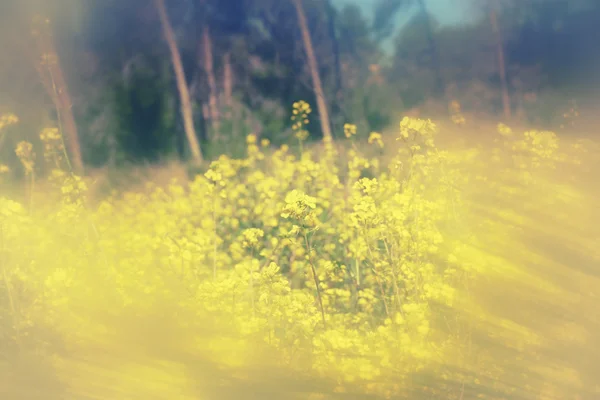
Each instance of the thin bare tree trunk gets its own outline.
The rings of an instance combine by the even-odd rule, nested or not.
[[[155,0],[155,2],[159,15],[164,35],[170,50],[173,67],[175,72],[176,80],[181,102],[181,112],[184,124],[185,133],[189,144],[193,159],[196,164],[202,164],[203,158],[200,146],[193,123],[193,115],[191,102],[180,53],[176,43],[175,35],[167,15],[164,0]]]
[[[332,136],[327,105],[324,95],[316,58],[313,47],[311,38],[301,0],[292,0],[297,12],[298,19],[309,66],[313,83],[322,130],[324,139],[330,142],[333,140]]]
[[[218,92],[214,70],[213,61],[212,42],[208,26],[205,24],[202,31],[202,36],[204,69],[206,74],[209,88],[209,110],[210,124],[215,140],[219,135],[219,115],[217,99],[218,97]]]
[[[503,39],[498,25],[497,14],[492,4],[490,11],[490,20],[493,32],[495,36],[496,42],[497,56],[498,70],[501,82],[503,107],[504,114],[506,118],[511,118],[511,106],[506,75],[504,48]]]
[[[71,99],[59,60],[57,55],[54,66],[50,66],[53,79],[53,90],[58,99],[59,111],[59,118],[61,122],[63,131],[66,137],[67,147],[70,154],[69,161],[74,171],[79,174],[84,174],[84,165],[78,131],[72,108],[72,104]]]
[[[38,55],[42,58],[41,62],[36,62],[36,68],[43,84],[54,104],[57,110],[61,131],[65,134],[66,140],[66,145],[69,155],[68,161],[74,172],[80,174],[84,174],[84,165],[78,131],[72,108],[71,97],[65,80],[58,53],[57,53],[48,19],[39,20],[33,31],[33,35],[37,39]]]
[[[233,84],[233,73],[231,65],[231,57],[230,53],[226,53],[223,58],[224,60],[224,69],[223,78],[224,96],[225,104],[228,109],[228,113],[227,118],[231,118],[232,116],[233,98],[232,100]]]

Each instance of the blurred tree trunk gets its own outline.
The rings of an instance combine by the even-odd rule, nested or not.
[[[229,107],[233,106],[232,94],[233,90],[233,73],[231,65],[231,56],[229,52],[223,56],[224,62],[224,72],[223,77],[225,104]]]
[[[340,113],[341,109],[340,105],[343,99],[342,75],[342,71],[340,58],[339,43],[336,32],[336,28],[334,14],[334,9],[331,3],[331,0],[324,0],[326,10],[329,36],[331,41],[333,61],[335,73],[334,82],[334,97],[331,109],[334,119]]]
[[[422,14],[427,34],[427,39],[429,46],[430,53],[432,58],[432,66],[434,70],[435,74],[435,87],[434,89],[436,94],[444,94],[445,90],[441,70],[441,65],[438,51],[436,43],[434,37],[433,27],[431,21],[429,12],[426,5],[425,0],[417,0],[418,5]]]
[[[173,66],[175,72],[176,80],[181,102],[181,112],[184,124],[184,128],[193,158],[194,163],[199,164],[203,163],[203,158],[199,142],[194,128],[192,106],[180,54],[172,27],[168,18],[164,0],[155,0],[156,7],[158,11],[165,39],[169,47]]]
[[[499,28],[496,11],[492,3],[489,14],[492,29],[495,37],[496,43],[497,55],[498,71],[501,83],[503,108],[504,114],[506,118],[511,118],[511,107],[506,74],[506,70],[503,39]]]
[[[326,100],[324,96],[321,80],[319,74],[318,66],[311,39],[306,18],[301,0],[292,0],[293,3],[296,9],[298,20],[306,53],[316,98],[323,136],[325,140],[332,141],[332,136],[329,117]]]
[[[78,131],[73,112],[71,98],[60,62],[60,58],[56,50],[50,25],[50,20],[46,18],[38,18],[34,23],[34,27],[32,33],[36,40],[37,50],[36,56],[42,58],[35,61],[35,65],[41,81],[44,86],[46,91],[52,100],[57,111],[59,122],[61,126],[61,131],[66,135],[66,143],[69,156],[69,163],[75,173],[80,174],[84,174],[84,167],[80,142]]]
[[[206,21],[205,22],[202,31],[202,43],[204,68],[207,78],[209,90],[209,102],[208,107],[210,126],[212,131],[213,139],[217,139],[219,136],[219,115],[217,97],[218,99],[218,93],[215,75],[214,72],[214,66],[212,44],[209,28]]]

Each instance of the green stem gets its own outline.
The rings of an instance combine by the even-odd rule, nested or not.
[[[63,131],[61,119],[61,115],[60,110],[58,106],[56,106],[56,110],[58,118],[58,127],[60,135],[62,148],[69,171],[73,176],[73,169],[67,152],[65,143],[63,135]],[[53,88],[55,95],[59,95],[56,92],[56,86],[54,78],[52,72],[51,68],[48,68],[49,73],[52,81]]]
[[[320,288],[319,280],[318,278],[316,269],[312,260],[311,252],[311,248],[306,232],[304,235],[305,243],[307,248],[309,265],[311,266],[311,268],[317,293],[317,297],[319,304],[324,328],[327,329],[326,318],[325,320],[325,315]]]

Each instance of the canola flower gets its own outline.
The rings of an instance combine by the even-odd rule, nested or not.
[[[357,127],[355,126],[357,125],[345,123],[347,124],[344,124],[344,135],[347,137],[345,138],[350,138],[356,135],[357,131]]]
[[[19,119],[15,114],[9,113],[8,114],[4,114],[0,115],[0,130],[1,130],[8,126],[13,125],[19,122]]]
[[[385,147],[384,146],[383,139],[381,133],[375,132],[371,132],[368,139],[368,143],[371,144],[375,144],[381,148]]]
[[[273,381],[290,382],[304,375],[323,384],[306,390],[327,399],[349,392],[394,399],[421,390],[415,382],[428,374],[437,377],[423,392],[435,398],[460,398],[466,391],[476,398],[506,398],[516,393],[561,398],[583,392],[595,380],[577,360],[548,352],[569,338],[571,346],[586,346],[591,335],[584,319],[597,306],[591,294],[600,284],[582,271],[570,277],[580,292],[575,296],[565,284],[562,260],[524,247],[541,229],[553,247],[598,257],[597,234],[587,215],[578,218],[577,209],[593,213],[593,200],[569,179],[560,180],[555,171],[580,167],[583,146],[568,151],[553,133],[538,131],[507,135],[508,127],[498,126],[501,143],[492,156],[481,149],[450,153],[436,147],[437,127],[432,121],[406,118],[398,125],[399,150],[385,159],[367,157],[354,147],[341,156],[332,145],[325,158],[306,148],[298,158],[285,145],[271,152],[254,134],[247,137],[248,156],[238,161],[222,155],[206,172],[187,183],[174,182],[165,187],[151,187],[148,193],[127,193],[109,197],[96,206],[88,205],[86,180],[71,174],[63,158],[54,158],[62,148],[54,129],[41,134],[56,191],[41,209],[27,209],[13,200],[0,197],[0,297],[0,332],[7,357],[13,348],[31,349],[68,391],[67,397],[143,398],[224,398],[236,386],[238,399],[248,392],[248,385],[267,386],[281,399],[289,395]],[[534,326],[530,314],[540,306],[571,313],[572,325],[539,313]],[[31,168],[32,148],[20,143],[21,168]],[[310,108],[307,103],[297,102],[293,111],[303,125]],[[574,225],[583,233],[576,241],[561,234]],[[500,292],[510,312],[493,312]],[[383,135],[373,132],[367,142],[383,148]],[[355,125],[344,126],[349,139],[357,133]],[[62,347],[48,340],[47,330],[62,341]],[[519,302],[523,293],[541,301]],[[20,389],[7,380],[0,390]],[[268,379],[252,374],[269,370]]]
[[[33,172],[35,161],[35,153],[33,150],[33,146],[30,142],[22,141],[17,144],[15,152],[17,156],[21,162],[26,172],[29,174]]]
[[[291,120],[294,121],[292,128],[296,133],[295,134],[296,138],[301,142],[308,138],[309,132],[305,128],[309,123],[309,116],[312,110],[309,104],[303,101],[293,103],[293,108]]]

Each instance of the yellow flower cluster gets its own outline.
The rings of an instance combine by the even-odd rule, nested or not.
[[[371,144],[375,144],[381,148],[385,147],[384,146],[384,145],[381,133],[375,132],[371,132],[371,133],[368,139],[368,143]]]
[[[316,198],[307,195],[297,190],[293,190],[285,196],[285,206],[281,215],[284,218],[293,218],[304,222],[310,214],[316,207]]]
[[[504,137],[508,137],[512,136],[513,133],[511,128],[505,124],[499,123],[497,126],[497,130],[500,135]]]
[[[305,128],[309,122],[309,116],[312,111],[311,107],[307,102],[303,101],[298,101],[293,104],[293,107],[291,120],[294,121],[292,128],[296,133],[295,135],[298,140],[303,141],[308,137],[309,133]]]
[[[0,334],[7,347],[28,344],[50,361],[55,373],[77,398],[85,397],[83,387],[117,387],[132,397],[161,397],[196,398],[197,390],[219,391],[200,377],[223,373],[225,382],[242,373],[241,382],[254,379],[252,373],[268,366],[332,384],[331,392],[353,391],[395,399],[409,392],[416,374],[434,374],[441,383],[428,396],[438,398],[458,398],[465,381],[480,398],[493,398],[479,382],[503,382],[518,373],[531,374],[531,364],[520,365],[472,339],[484,336],[502,348],[518,348],[523,357],[538,355],[546,336],[484,309],[485,299],[472,298],[476,293],[496,295],[497,286],[471,288],[500,277],[508,291],[519,286],[533,295],[573,300],[543,278],[547,275],[526,273],[518,266],[544,262],[543,255],[528,253],[524,246],[532,212],[563,218],[556,210],[567,210],[569,199],[578,198],[577,208],[593,210],[594,202],[575,190],[543,179],[547,170],[540,167],[563,163],[557,138],[548,132],[529,131],[521,138],[508,137],[505,146],[495,150],[498,161],[483,151],[445,152],[435,146],[436,125],[430,121],[406,118],[399,125],[400,150],[372,160],[355,148],[343,153],[329,147],[334,157],[321,157],[317,150],[304,150],[300,158],[291,154],[287,145],[272,151],[259,145],[255,134],[247,137],[248,156],[238,161],[222,155],[206,172],[187,183],[175,181],[164,187],[149,185],[147,193],[127,192],[106,198],[93,207],[85,202],[86,181],[58,168],[50,174],[60,183],[56,203],[49,194],[43,207],[29,211],[15,201],[0,197],[0,280],[0,322]],[[99,349],[116,357],[104,356],[103,373],[79,367],[45,341],[44,330],[51,330],[75,354],[88,355]],[[49,129],[41,134],[47,152],[62,151],[62,141],[57,130]],[[32,169],[33,146],[22,141],[16,151],[25,167]],[[526,164],[535,184],[508,170],[516,162]],[[311,107],[301,101],[293,107],[302,128]],[[383,148],[383,134],[373,132],[367,141]],[[170,393],[147,383],[167,381]],[[345,125],[346,137],[355,136],[356,126]],[[598,251],[590,240],[580,242],[591,252]],[[124,370],[122,359],[141,360]],[[501,397],[510,397],[512,388],[500,387]],[[162,363],[165,368],[149,371],[150,366]],[[587,305],[580,293],[576,304]],[[175,354],[174,360],[165,360],[165,354]],[[510,128],[499,126],[501,136]]]
[[[0,131],[4,128],[8,126],[13,125],[19,122],[19,120],[17,116],[13,114],[9,113],[10,114],[4,114],[0,115]]]
[[[357,127],[355,126],[357,125],[345,123],[347,124],[344,124],[344,135],[347,137],[345,138],[350,138],[356,135],[357,131]]]
[[[21,162],[27,174],[33,173],[35,162],[35,153],[33,150],[33,146],[30,142],[22,141],[17,144],[15,152],[17,156]]]
[[[45,160],[49,163],[53,163],[55,168],[60,168],[60,164],[63,158],[65,150],[63,140],[58,128],[53,127],[51,128],[45,128],[40,134],[40,138],[44,146],[44,156]]]

